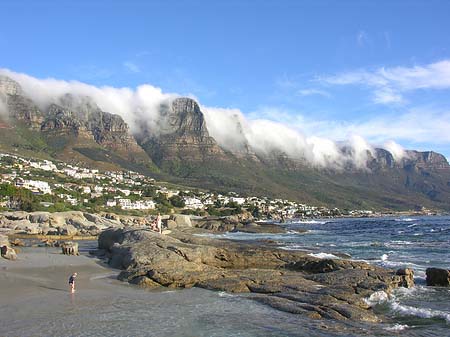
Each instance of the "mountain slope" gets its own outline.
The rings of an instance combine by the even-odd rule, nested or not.
[[[450,166],[442,155],[432,152],[407,151],[403,159],[396,162],[392,154],[383,149],[375,149],[373,153],[368,153],[366,169],[355,167],[350,163],[343,169],[319,169],[311,167],[305,160],[295,160],[282,153],[273,153],[269,155],[256,155],[249,151],[247,154],[226,152],[210,137],[201,111],[196,103],[190,99],[182,98],[174,101],[171,107],[160,107],[169,120],[163,135],[142,138],[139,142],[161,170],[171,175],[171,179],[196,186],[220,190],[233,190],[246,193],[284,197],[318,204],[352,208],[356,206],[361,208],[410,209],[424,206],[450,209]]]

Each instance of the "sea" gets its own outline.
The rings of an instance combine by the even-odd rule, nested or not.
[[[95,267],[99,262],[94,258],[88,258],[88,250],[95,248],[96,242],[81,244],[81,252],[94,265],[84,270],[79,267],[53,267],[45,270],[27,269],[21,274],[14,269],[4,276],[0,270],[0,284],[4,284],[2,304],[0,308],[0,336],[169,336],[204,337],[329,336],[450,336],[450,288],[427,287],[425,283],[425,270],[429,267],[450,268],[450,217],[400,217],[298,220],[283,224],[289,231],[285,234],[248,234],[239,232],[210,235],[221,239],[250,241],[269,240],[275,241],[281,249],[306,251],[313,256],[321,258],[344,257],[394,269],[408,267],[414,269],[416,286],[410,289],[397,289],[390,299],[378,292],[366,299],[385,320],[381,323],[345,322],[336,322],[329,320],[314,320],[303,316],[280,311],[249,299],[247,294],[232,294],[196,288],[177,290],[168,289],[156,290],[143,289],[117,280],[117,271],[104,267]],[[77,268],[81,277],[75,295],[68,294],[65,282],[70,268]],[[48,251],[39,251],[50,259],[60,258],[59,251],[49,248]]]
[[[366,300],[374,306],[375,311],[389,318],[390,323],[384,329],[394,334],[417,336],[450,336],[450,288],[426,286],[426,268],[433,267],[450,269],[450,216],[419,216],[414,217],[345,218],[302,220],[293,220],[285,225],[289,232],[285,234],[251,234],[239,232],[221,234],[212,236],[225,239],[251,241],[256,240],[268,240],[275,241],[281,249],[307,251],[309,255],[321,258],[348,258],[392,269],[409,268],[414,269],[416,286],[410,289],[402,288],[395,290],[392,297],[388,298],[382,293],[376,293]],[[369,334],[371,329],[379,330],[372,325],[366,327]]]

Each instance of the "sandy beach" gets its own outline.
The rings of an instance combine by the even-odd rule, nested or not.
[[[169,290],[147,290],[116,280],[117,271],[103,266],[101,262],[84,252],[79,256],[67,256],[60,254],[60,248],[23,248],[16,261],[0,260],[0,336],[252,336],[307,336],[314,332],[316,336],[331,335],[316,329],[319,323],[308,324],[300,317],[280,312],[242,297],[203,289]],[[68,278],[74,270],[78,273],[76,294],[71,295],[68,290]]]

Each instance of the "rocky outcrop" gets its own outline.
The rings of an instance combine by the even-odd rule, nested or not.
[[[267,223],[262,224],[258,224],[253,222],[242,222],[238,220],[234,221],[228,217],[223,218],[208,218],[196,220],[195,227],[215,232],[234,232],[257,233],[286,233],[286,229],[278,225]]]
[[[65,242],[61,244],[62,254],[67,255],[79,255],[78,244],[79,243],[68,241],[70,242]]]
[[[224,151],[220,148],[215,140],[208,133],[204,116],[197,103],[193,100],[189,98],[178,98],[167,104],[162,104],[160,108],[161,119],[159,132],[155,133],[147,129],[142,130],[142,134],[139,140],[140,144],[157,164],[161,165],[163,160],[167,161],[176,160],[183,160],[191,162],[202,161],[213,158],[226,158]]]
[[[446,269],[436,268],[427,268],[426,271],[426,281],[428,286],[440,286],[449,287],[450,285],[450,270]]]
[[[146,230],[108,230],[99,235],[99,248],[104,250],[112,267],[123,269],[119,276],[120,280],[147,287],[165,287],[176,288],[199,287],[230,292],[251,293],[251,298],[278,309],[315,318],[374,321],[378,320],[364,299],[374,292],[382,290],[388,293],[395,287],[407,285],[404,274],[376,267],[365,263],[345,260],[323,260],[309,256],[302,252],[293,252],[271,248],[266,246],[227,242],[192,235],[187,232],[174,231],[170,235],[162,235]]]
[[[1,257],[2,257],[9,260],[16,260],[17,256],[16,251],[12,248],[7,236],[0,234],[0,253]]]
[[[405,166],[407,167],[412,165],[419,168],[432,169],[449,169],[449,164],[446,158],[441,154],[431,151],[427,151],[423,152],[408,150],[406,152],[406,156],[403,160]]]
[[[69,93],[60,97],[55,97],[53,103],[40,107],[29,98],[17,82],[6,76],[0,74],[0,98],[5,101],[10,122],[13,126],[16,121],[22,123],[34,131],[39,131],[49,145],[59,151],[81,148],[84,154],[89,153],[86,149],[95,150],[96,143],[101,148],[112,151],[117,155],[133,162],[144,162],[148,164],[151,160],[137,143],[131,134],[128,126],[120,116],[102,111],[90,97],[80,96],[75,96]]]
[[[97,235],[102,231],[108,228],[120,228],[126,225],[119,220],[111,220],[105,217],[75,211],[51,213],[45,212],[34,212],[30,213],[18,211],[20,212],[6,212],[0,213],[0,228],[9,229],[12,233],[25,234],[58,235],[65,235],[70,236],[81,235]]]
[[[90,97],[79,97],[67,94],[60,98],[59,104],[51,104],[48,109],[46,117],[41,126],[41,131],[55,135],[65,135],[69,134],[82,139],[94,141],[96,143],[109,149],[125,153],[130,152],[135,156],[146,157],[142,149],[137,144],[130,132],[129,127],[120,116],[102,111]]]

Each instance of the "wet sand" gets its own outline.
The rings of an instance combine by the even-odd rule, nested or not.
[[[174,336],[308,336],[314,332],[315,337],[329,335],[316,330],[317,326],[305,326],[305,321],[300,317],[276,311],[242,297],[199,289],[148,291],[114,279],[118,272],[102,265],[100,261],[84,253],[80,256],[63,256],[57,248],[23,248],[16,261],[0,260],[0,336]],[[70,294],[68,288],[68,278],[75,270],[78,274],[76,282],[77,290],[75,294]]]
[[[281,312],[248,299],[243,295],[233,295],[196,288],[181,290],[147,290],[114,279],[118,273],[84,251],[81,256],[63,256],[58,248],[23,248],[16,261],[0,260],[0,336],[181,336],[249,336],[351,336],[372,335],[371,331],[362,327],[350,326],[338,328],[332,322],[316,321],[297,315]],[[76,281],[77,291],[74,295],[69,293],[68,279],[72,272],[79,273]],[[375,335],[386,335],[378,331]]]

